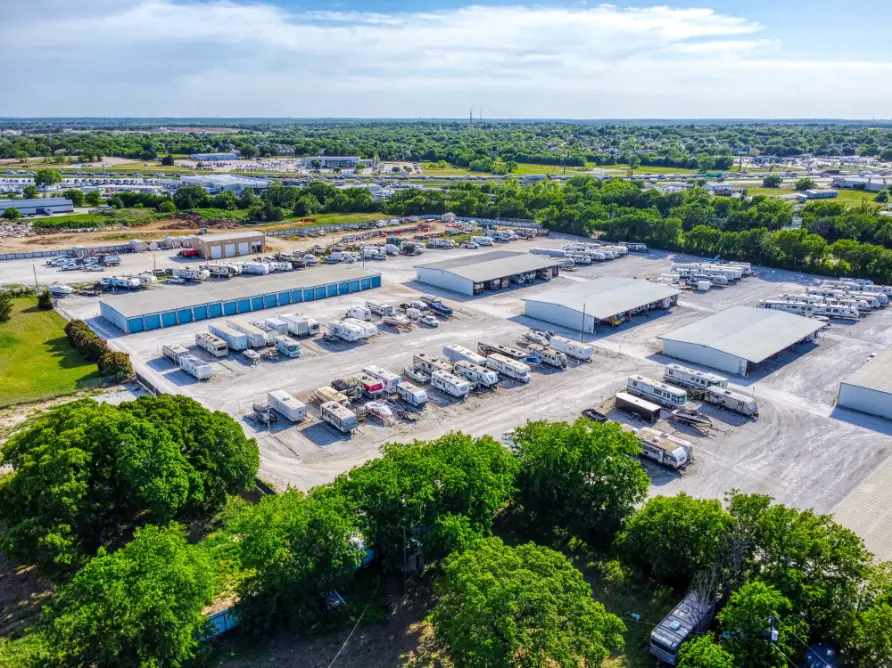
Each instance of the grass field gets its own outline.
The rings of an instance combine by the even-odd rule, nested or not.
[[[471,173],[468,169],[454,166],[450,166],[443,168],[437,168],[434,163],[422,163],[422,171],[425,176],[459,176],[466,175]]]
[[[130,208],[98,213],[76,214],[38,218],[32,220],[35,227],[69,229],[95,227],[104,227],[116,225],[138,226],[164,216],[153,209],[138,209]]]
[[[71,393],[79,389],[79,384],[98,378],[98,372],[95,365],[87,362],[71,345],[64,333],[65,319],[54,311],[38,310],[34,297],[13,299],[13,312],[10,320],[0,326],[0,406],[33,401]]]
[[[302,216],[290,216],[283,221],[272,223],[260,224],[255,227],[265,230],[273,230],[294,228],[308,226],[315,226],[341,224],[372,221],[382,219],[388,219],[392,217],[388,214],[376,213],[328,213],[326,214],[317,214],[310,217],[315,219],[315,222],[308,222],[300,223],[298,222]]]
[[[652,174],[680,174],[685,175],[698,173],[698,170],[686,168],[655,166],[642,166],[632,170],[635,175]],[[616,171],[625,173],[630,167],[625,164],[621,164],[601,166],[590,163],[588,169],[603,170],[608,172]]]
[[[838,197],[828,200],[811,200],[814,201],[819,201],[840,202],[851,207],[859,207],[864,200],[869,205],[878,208],[883,205],[874,201],[874,193],[866,193],[861,191],[849,190],[838,190]],[[789,196],[797,192],[791,188],[768,188],[757,186],[755,187],[747,187],[747,192],[748,196],[765,195],[770,197]]]

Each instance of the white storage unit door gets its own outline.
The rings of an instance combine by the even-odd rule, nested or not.
[[[242,242],[244,243],[239,243],[239,247],[238,254],[241,255],[246,255],[250,254],[249,242]]]
[[[220,259],[222,256],[222,246],[217,245],[211,247],[211,259]]]
[[[225,257],[236,257],[236,244],[225,244]]]

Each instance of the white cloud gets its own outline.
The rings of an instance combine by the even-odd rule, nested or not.
[[[86,0],[77,13],[63,0],[35,0],[5,16],[0,26],[0,55],[12,70],[5,78],[0,115],[189,115],[454,117],[481,103],[490,117],[868,116],[889,111],[874,82],[892,74],[892,62],[803,62],[785,58],[781,44],[755,22],[705,9],[587,7],[471,6],[449,11],[387,14],[327,11],[292,12],[272,4],[151,0]]]

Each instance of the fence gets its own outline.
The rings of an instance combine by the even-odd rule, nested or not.
[[[0,261],[8,260],[46,258],[48,257],[69,256],[73,254],[73,249],[55,250],[39,251],[23,253],[10,253],[0,255]],[[84,250],[91,254],[102,253],[110,253],[133,252],[133,248],[129,245],[107,246],[109,247],[86,248]]]

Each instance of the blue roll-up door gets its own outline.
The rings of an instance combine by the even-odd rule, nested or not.
[[[304,301],[312,301],[314,298],[314,291],[311,287],[311,289],[305,289],[303,292],[303,297]]]
[[[172,311],[161,314],[161,319],[162,327],[166,327],[173,326],[177,325],[177,321],[176,312]]]
[[[265,295],[263,299],[264,299],[264,304],[266,308],[272,308],[276,307],[277,303],[277,294],[272,294],[270,295]]]
[[[182,324],[192,322],[193,318],[192,311],[191,309],[180,309],[177,315],[179,324]]]
[[[142,318],[133,318],[127,320],[128,330],[129,333],[135,333],[140,332],[144,330],[144,323]]]
[[[338,290],[339,294],[343,295],[344,294],[348,294],[350,291],[349,286],[349,282],[343,282],[338,285]]]
[[[234,301],[230,301],[223,304],[223,313],[226,315],[235,315],[238,311],[237,304],[238,303]]]
[[[201,305],[193,308],[193,312],[194,320],[203,320],[208,318],[208,307],[205,305]]]
[[[326,296],[326,290],[325,286],[320,286],[316,288],[315,289],[315,298],[318,299],[324,299]]]
[[[380,275],[376,275],[371,277],[371,284],[373,288],[380,287],[381,287],[381,277]]]
[[[280,306],[289,304],[291,301],[291,296],[290,298],[291,293],[287,291],[278,294],[278,305]]]
[[[251,299],[242,299],[237,301],[238,312],[242,313],[251,312]]]
[[[145,326],[146,330],[152,330],[157,329],[161,327],[161,320],[159,314],[154,314],[145,316]]]
[[[327,286],[326,287],[327,297],[334,297],[338,295],[338,284],[332,284]]]
[[[264,307],[264,298],[261,296],[251,298],[251,310],[262,310]]]
[[[303,291],[299,289],[291,291],[291,303],[299,303],[303,301]]]
[[[371,279],[367,277],[361,279],[361,289],[364,290],[370,289],[371,285]]]
[[[360,282],[357,278],[357,280],[351,280],[349,283],[349,291],[352,292],[356,292],[360,291]]]
[[[223,303],[212,303],[208,305],[208,317],[211,318],[219,317],[223,315]]]

